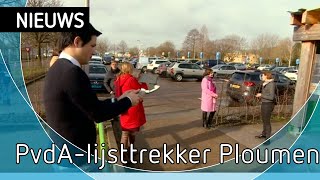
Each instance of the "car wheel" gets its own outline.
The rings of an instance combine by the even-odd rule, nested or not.
[[[143,72],[146,72],[147,71],[147,67],[145,65],[142,69]]]
[[[175,77],[176,81],[180,82],[181,80],[182,82],[183,76],[180,74],[176,74]]]
[[[153,75],[154,73],[155,75],[157,68],[154,68],[152,71]]]

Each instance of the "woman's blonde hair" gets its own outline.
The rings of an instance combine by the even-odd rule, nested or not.
[[[133,72],[133,65],[131,63],[127,62],[122,62],[124,63],[121,63],[120,67],[120,71],[119,76],[123,75],[124,74],[132,74]]]

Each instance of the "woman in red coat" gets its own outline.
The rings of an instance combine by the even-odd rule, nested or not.
[[[135,133],[139,131],[140,127],[146,123],[146,119],[144,109],[142,102],[141,102],[137,105],[132,107],[126,112],[120,115],[120,122],[122,130],[121,142],[124,146],[125,149],[129,149],[128,148],[130,144],[134,144],[135,140]],[[120,96],[124,93],[129,90],[135,90],[143,88],[147,88],[145,84],[140,84],[137,79],[132,75],[133,71],[133,65],[127,62],[123,62],[125,63],[122,63],[120,68],[121,70],[119,75],[114,83],[115,85],[116,97]]]

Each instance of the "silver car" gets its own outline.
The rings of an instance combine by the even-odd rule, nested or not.
[[[212,68],[213,72],[216,78],[217,77],[222,77],[220,76],[226,77],[230,76],[236,72],[238,70],[234,67],[236,66],[230,65],[221,64],[217,65],[213,67]]]
[[[199,80],[201,80],[203,76],[204,72],[204,68],[203,70],[199,65],[191,63],[182,63],[176,62],[176,63],[169,64],[171,65],[167,68],[167,74],[173,79],[177,81],[181,81],[185,78],[195,78]]]

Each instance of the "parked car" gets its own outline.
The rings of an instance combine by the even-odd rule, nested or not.
[[[197,63],[199,61],[195,59],[188,59],[184,62],[191,63]]]
[[[169,61],[167,62],[161,63],[158,67],[156,71],[156,73],[160,75],[162,77],[166,77],[167,75],[167,67],[172,63]]]
[[[257,69],[260,65],[261,64],[253,64],[249,66],[251,67],[249,68],[253,69]]]
[[[247,68],[245,64],[241,63],[228,63],[228,65],[232,65],[233,66],[238,70],[246,70],[246,68]]]
[[[204,71],[201,67],[196,64],[192,63],[182,63],[177,62],[170,64],[170,65],[167,69],[167,74],[173,79],[177,81],[181,81],[185,78],[195,78],[199,80],[201,80],[203,76]]]
[[[271,67],[272,69],[273,65],[265,64],[260,65],[257,69],[260,70],[268,70],[269,68],[269,71]]]
[[[84,66],[83,68],[84,70],[87,74],[90,80],[91,86],[92,89],[98,91],[104,91],[106,90],[104,84],[104,78],[107,72],[106,66],[102,64],[98,64],[90,63],[89,64]]]
[[[103,58],[103,64],[108,65],[110,65],[112,60],[114,59],[114,57],[109,55],[105,55]]]
[[[156,57],[152,57],[140,56],[138,59],[137,63],[136,64],[136,68],[138,69],[142,69],[143,71],[147,71],[147,67],[149,63],[153,60],[162,60]]]
[[[203,61],[198,61],[196,64],[203,68],[210,68],[218,64],[226,64],[224,61],[220,60],[205,60]]]
[[[284,74],[289,71],[296,69],[292,67],[276,67],[273,69],[271,70],[274,71]]]
[[[276,65],[271,65],[269,66],[264,68],[263,70],[268,71],[272,71],[275,67],[276,69]]]
[[[262,82],[260,78],[262,73],[261,71],[254,71],[248,70],[246,71],[239,71],[234,73],[230,79],[227,85],[227,95],[232,99],[236,101],[252,103],[255,99],[255,95],[262,90]],[[276,86],[276,92],[277,96],[279,96],[289,91],[294,91],[294,83],[288,78],[282,74],[280,73],[272,72],[273,76]]]
[[[159,59],[155,60],[151,60],[151,61],[147,66],[147,70],[152,71],[152,73],[156,73],[157,68],[158,68],[161,63],[169,62],[168,60],[164,60]]]
[[[222,77],[220,76],[226,77],[230,76],[238,70],[232,65],[220,64],[218,65],[217,65],[211,68],[213,71],[215,77]]]
[[[284,75],[290,79],[295,82],[297,82],[298,72],[298,70],[291,70],[287,72],[284,74]]]
[[[90,58],[92,59],[88,62],[90,63],[99,64],[103,64],[103,62],[102,57],[95,55],[94,55]]]

